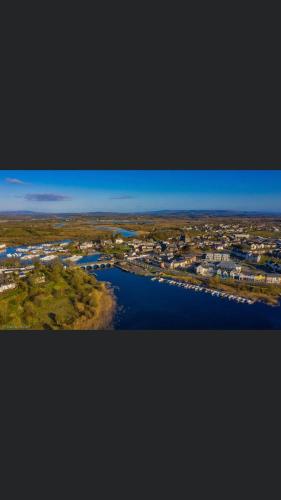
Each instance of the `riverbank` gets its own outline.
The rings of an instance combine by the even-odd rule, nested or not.
[[[185,281],[189,283],[202,286],[206,288],[210,288],[215,291],[229,293],[235,296],[245,298],[254,301],[262,302],[267,305],[274,306],[279,306],[280,304],[281,291],[280,287],[268,285],[264,287],[259,285],[253,285],[249,283],[232,280],[229,279],[223,280],[217,277],[213,277],[209,278],[196,276],[190,277],[183,274],[179,275],[179,274],[166,273],[161,273],[162,278],[163,277],[178,279]]]
[[[193,285],[198,285],[204,288],[212,289],[214,291],[229,293],[235,296],[251,300],[255,302],[261,302],[267,305],[274,306],[280,306],[281,288],[273,285],[268,285],[265,287],[258,285],[254,285],[244,282],[226,280],[222,280],[216,277],[210,278],[203,277],[196,275],[192,275],[182,272],[177,271],[159,270],[160,271],[145,269],[131,263],[125,263],[121,262],[116,266],[123,270],[140,276],[155,277],[180,280]]]
[[[96,270],[97,280],[111,282],[117,302],[117,307],[114,319],[114,331],[136,330],[151,331],[167,330],[171,331],[186,330],[237,330],[281,330],[281,324],[280,307],[270,307],[258,301],[251,305],[240,300],[228,299],[226,294],[222,297],[215,293],[201,291],[194,288],[185,289],[183,285],[173,285],[164,280],[159,283],[159,278],[154,280],[150,277],[137,275],[130,272],[125,272],[115,267],[107,269]]]
[[[114,294],[112,290],[105,285],[105,283],[102,283],[102,287],[99,298],[97,306],[95,312],[92,317],[88,318],[79,319],[75,321],[71,329],[76,330],[113,330],[113,322],[116,310],[116,299]]]
[[[119,263],[115,263],[115,266],[123,271],[137,275],[141,276],[145,276],[149,277],[150,276],[154,276],[158,275],[158,274],[150,272],[149,270],[142,268],[131,263],[125,262],[117,262]]]

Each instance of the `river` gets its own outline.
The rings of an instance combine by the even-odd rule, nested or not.
[[[251,305],[241,304],[204,293],[181,288],[157,281],[153,281],[149,278],[128,273],[116,268],[102,270],[94,270],[99,280],[110,282],[114,289],[118,305],[114,325],[115,330],[213,330],[246,330],[281,329],[281,307],[274,307],[259,303]]]
[[[101,226],[99,225],[94,227],[97,229],[106,231],[105,230],[111,231],[114,234],[118,234],[124,237],[130,237],[137,236],[138,233],[136,231],[124,229],[123,228],[107,226]]]
[[[270,330],[281,329],[281,307],[273,307],[260,303],[251,305],[241,304],[204,293],[178,287],[152,280],[148,277],[139,276],[114,268],[94,271],[100,281],[107,281],[112,284],[117,300],[117,311],[113,327],[117,330],[219,330]],[[97,253],[92,255],[85,256],[78,262],[83,263],[96,261],[101,255]],[[7,253],[15,253],[15,247],[9,247],[0,257],[5,258]]]

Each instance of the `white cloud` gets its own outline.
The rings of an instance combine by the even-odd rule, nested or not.
[[[19,179],[15,178],[6,178],[5,181],[12,184],[26,184],[25,182]]]

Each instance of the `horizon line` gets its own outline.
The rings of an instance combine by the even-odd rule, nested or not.
[[[51,214],[55,215],[64,214],[74,214],[107,213],[112,214],[116,213],[121,214],[137,214],[167,212],[167,213],[172,212],[224,212],[235,213],[239,212],[248,213],[260,213],[277,214],[281,214],[281,210],[255,209],[256,210],[240,209],[218,209],[214,208],[210,209],[205,208],[203,209],[190,209],[158,209],[136,210],[135,211],[131,210],[122,211],[118,210],[85,210],[81,211],[77,210],[67,211],[51,211],[41,210],[43,211],[35,210],[0,210],[0,214],[17,214],[21,215],[28,214]]]

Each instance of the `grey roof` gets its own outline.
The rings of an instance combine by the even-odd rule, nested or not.
[[[226,270],[231,270],[238,266],[242,267],[238,264],[232,261],[222,261],[224,262],[220,262],[217,267],[219,268],[228,269]]]

